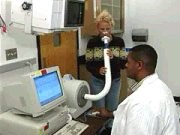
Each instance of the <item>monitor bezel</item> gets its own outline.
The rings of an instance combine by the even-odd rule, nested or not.
[[[29,83],[28,82],[32,84],[28,85],[31,87],[27,87],[27,93],[29,93],[29,96],[25,98],[30,98],[26,100],[29,102],[31,102],[32,103],[28,103],[30,108],[27,111],[27,113],[29,113],[34,117],[40,116],[40,115],[44,114],[49,111],[64,103],[66,99],[64,92],[64,88],[62,79],[60,71],[58,67],[59,66],[54,66],[56,67],[52,67],[43,69],[36,71],[24,76],[22,79],[24,80],[22,81],[28,81],[24,84]],[[62,90],[62,96],[61,96],[47,104],[43,105],[41,105],[36,89],[35,83],[34,82],[34,78],[44,75],[43,74],[42,72],[46,72],[46,74],[50,73],[55,72],[57,73]]]

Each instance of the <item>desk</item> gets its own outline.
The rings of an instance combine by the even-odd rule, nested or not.
[[[86,121],[84,123],[88,124],[90,126],[81,134],[84,135],[95,135],[104,125],[107,121],[109,119],[97,117],[86,116]],[[81,116],[75,120],[82,121],[83,120],[84,122],[84,116]]]

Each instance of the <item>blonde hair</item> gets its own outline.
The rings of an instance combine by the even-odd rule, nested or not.
[[[96,21],[96,25],[97,25],[101,22],[103,21],[108,23],[113,27],[115,24],[114,19],[113,19],[111,14],[106,10],[104,10],[97,16]]]

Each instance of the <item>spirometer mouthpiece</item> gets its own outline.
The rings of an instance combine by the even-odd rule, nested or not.
[[[110,38],[108,36],[104,36],[100,39],[105,43],[103,44],[108,44],[110,42]]]

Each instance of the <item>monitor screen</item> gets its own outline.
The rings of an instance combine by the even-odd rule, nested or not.
[[[20,77],[20,79],[10,83],[6,86],[5,86],[3,91],[5,100],[8,107],[17,111],[17,113],[22,114],[32,115],[34,117],[40,116],[62,104],[65,102],[64,88],[63,87],[62,80],[60,72],[59,67],[55,66],[56,67],[52,67],[39,70],[29,73],[26,74]]]
[[[35,85],[37,92],[39,100],[39,101],[42,106],[47,104],[52,101],[62,96],[63,94],[62,90],[62,86],[61,85],[58,77],[57,72],[53,72],[51,73],[50,73],[34,78]]]

